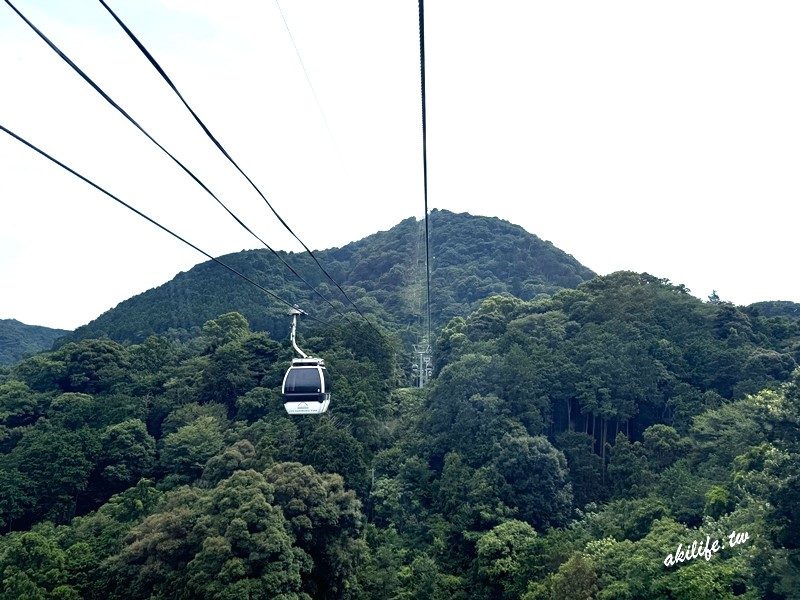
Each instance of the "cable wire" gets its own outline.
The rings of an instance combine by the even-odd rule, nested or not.
[[[164,70],[142,43],[108,5],[104,0],[98,0],[131,39],[181,101],[202,129],[219,150],[245,179],[264,201],[274,215],[282,225],[302,246],[329,280],[335,285],[345,298],[375,331],[383,335],[367,318],[339,284],[323,266],[312,251],[297,235],[275,209],[261,190],[230,155],[188,103]]]
[[[274,0],[277,8],[280,15],[286,31],[289,37],[303,72],[309,88],[316,104],[322,119],[323,123],[332,142],[338,152],[339,148],[330,126],[326,115],[311,79],[300,52],[285,15],[283,11],[279,0]]]
[[[15,139],[86,183],[157,227],[174,237],[232,273],[238,276],[276,300],[293,309],[294,305],[256,282],[231,266],[208,253],[150,217],[86,177],[52,156],[32,143],[0,124],[0,129]],[[313,320],[330,327],[330,323],[315,317],[307,315]]]
[[[285,267],[328,304],[339,314],[352,322],[347,315],[343,313],[303,277],[265,241],[248,227],[242,220],[229,209],[227,205],[198,178],[192,171],[161,144],[147,131],[126,111],[117,103],[53,42],[17,9],[10,1],[5,1],[27,25],[87,83],[155,145],[170,158],[207,193],[242,227],[252,236],[268,249]]]
[[[424,201],[425,217],[424,215],[425,229],[426,271],[427,293],[427,321],[428,343],[432,345],[431,328],[431,285],[430,262],[429,235],[428,190],[427,145],[426,110],[426,88],[425,65],[425,44],[424,21],[424,0],[418,0],[419,14],[420,71],[421,87],[422,133],[423,167]]]

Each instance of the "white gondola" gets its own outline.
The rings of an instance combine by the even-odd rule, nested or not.
[[[282,385],[282,393],[286,412],[291,415],[314,414],[323,414],[329,406],[331,394],[330,382],[322,359],[307,356],[296,344],[296,321],[298,315],[305,314],[300,310],[296,308],[289,313],[292,317],[291,339],[293,348],[302,357],[293,359],[290,367],[285,374]]]
[[[328,376],[322,359],[310,358],[301,358],[292,360],[292,365],[286,373],[283,382],[282,390],[285,408],[288,414],[320,414],[326,411],[330,402],[330,388]]]

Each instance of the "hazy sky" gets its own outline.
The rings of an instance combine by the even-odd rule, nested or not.
[[[426,8],[430,206],[501,217],[547,239],[601,274],[627,268],[669,278],[704,298],[715,288],[723,299],[742,304],[764,299],[800,300],[797,260],[800,183],[800,2],[683,1],[571,2],[428,0]],[[416,1],[412,0],[280,0],[328,122],[315,102],[274,1],[204,0],[107,0],[162,64],[218,138],[268,195],[286,220],[313,249],[339,246],[423,213]],[[159,285],[204,258],[0,133],[0,317],[69,329],[84,323],[132,295]],[[72,72],[4,3],[0,3],[0,121],[215,255],[259,246],[220,207]],[[258,197],[217,152],[161,80],[97,1],[11,0],[160,141],[186,163],[259,234],[277,249],[298,250]]]

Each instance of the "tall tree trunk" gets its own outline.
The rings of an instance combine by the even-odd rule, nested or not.
[[[571,432],[572,431],[573,431],[572,425],[571,412],[571,404],[572,400],[571,399],[567,399],[567,426],[568,424],[567,430]]]
[[[604,466],[605,464],[606,451],[607,429],[607,421],[605,417],[601,417],[601,422],[602,429],[601,436],[601,443],[602,445],[601,454],[603,461]]]
[[[606,466],[606,439],[607,433],[606,418],[602,416],[601,421],[602,431],[600,436],[602,448],[601,447],[602,467],[602,483],[605,484]]]

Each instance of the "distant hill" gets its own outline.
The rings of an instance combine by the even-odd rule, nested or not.
[[[788,301],[763,301],[750,304],[747,308],[756,309],[761,316],[768,317],[786,317],[794,319],[800,319],[800,303]]]
[[[475,308],[480,300],[494,294],[510,293],[525,300],[563,288],[573,288],[596,275],[570,255],[520,227],[500,219],[434,209],[430,216],[432,283],[432,315],[435,326]],[[217,315],[236,309],[247,317],[254,329],[270,331],[276,337],[286,333],[285,307],[210,261],[177,275],[173,280],[123,302],[75,332],[76,339],[106,335],[120,341],[140,341],[153,333],[187,334]],[[320,261],[363,311],[396,328],[412,340],[418,333],[424,308],[424,236],[422,222],[410,217],[387,231],[380,232],[344,246],[315,252]],[[333,309],[311,292],[267,250],[247,250],[219,258],[267,288],[323,319],[336,318]],[[339,291],[322,274],[307,254],[279,253],[335,305],[348,310]]]
[[[70,331],[26,324],[13,319],[0,319],[0,365],[9,365],[18,361],[27,355],[51,348],[56,339],[70,333]]]

